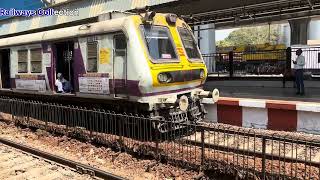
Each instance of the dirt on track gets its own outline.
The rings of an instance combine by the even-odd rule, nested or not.
[[[51,163],[40,158],[40,159],[30,155],[8,146],[0,144],[0,179],[19,179],[24,180],[29,179],[27,180],[44,179],[48,180],[65,179],[71,179],[88,180],[95,179],[87,175],[83,175],[79,174],[68,168],[58,165]]]
[[[111,149],[102,146],[100,147],[93,145],[88,142],[83,142],[64,136],[55,136],[45,131],[39,129],[35,132],[27,128],[21,128],[4,121],[0,121],[0,137],[3,138],[26,145],[31,146],[37,149],[47,152],[69,159],[85,164],[98,168],[111,173],[125,178],[138,180],[141,179],[182,179],[193,179],[199,175],[199,173],[195,171],[183,169],[166,164],[159,163],[155,160],[143,159],[138,159],[124,152],[116,152]]]

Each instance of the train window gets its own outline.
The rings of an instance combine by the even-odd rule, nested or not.
[[[178,28],[179,33],[185,50],[189,59],[199,59],[201,58],[199,50],[192,34],[188,29],[182,28]]]
[[[27,73],[28,71],[28,50],[18,50],[18,73]]]
[[[126,56],[126,51],[127,47],[126,38],[124,34],[118,34],[114,36],[115,44],[115,56],[124,56],[122,57]]]
[[[88,55],[87,60],[87,71],[90,72],[97,72],[98,53],[98,44],[95,40],[94,42],[88,42],[87,45],[87,51]]]
[[[36,49],[32,49],[30,50],[31,56],[31,73],[41,73],[42,71],[42,49],[40,48]]]
[[[169,32],[168,28],[164,27],[147,25],[142,25],[141,27],[143,34],[145,38],[146,44],[149,51],[150,56],[155,60],[168,60],[177,59],[177,57],[175,49],[172,38]]]

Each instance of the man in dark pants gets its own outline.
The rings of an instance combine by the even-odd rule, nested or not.
[[[305,58],[302,54],[302,50],[300,49],[299,48],[296,52],[297,57],[295,61],[293,60],[294,67],[295,71],[295,75],[296,83],[297,92],[296,94],[300,95],[304,95],[305,92],[304,89],[303,75],[303,71],[305,64]]]

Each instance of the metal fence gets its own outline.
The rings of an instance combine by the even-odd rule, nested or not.
[[[320,47],[312,46],[314,47],[307,47],[303,46],[301,47],[292,47],[292,59],[296,59],[296,55],[295,53],[297,49],[301,48],[305,57],[305,64],[306,62],[305,68],[309,73],[317,75],[320,75]],[[291,63],[291,67],[294,67],[293,63],[292,65]]]
[[[303,137],[291,135],[283,135],[286,133],[273,133],[265,131],[241,128],[218,124],[192,124],[178,123],[157,118],[153,118],[124,114],[120,114],[98,109],[87,109],[79,107],[61,105],[38,102],[27,101],[2,97],[0,100],[0,112],[11,114],[16,123],[43,129],[57,133],[62,133],[69,136],[86,139],[103,144],[117,150],[125,151],[132,154],[156,159],[162,162],[185,168],[203,171],[206,176],[211,177],[239,177],[243,179],[319,179],[320,175],[320,139],[311,139],[308,137]],[[161,134],[153,129],[160,124],[167,124],[168,127],[174,127],[180,129],[169,133]]]
[[[207,54],[203,54],[204,61],[211,65],[208,67],[209,71],[222,77],[225,76],[229,77],[254,76],[277,76],[281,77],[289,71],[295,67],[292,62],[296,57],[295,52],[298,48],[302,48],[304,52],[303,54],[306,58],[305,72],[311,74],[320,74],[320,47],[292,47],[292,48],[273,50],[266,50],[238,52],[219,53]]]

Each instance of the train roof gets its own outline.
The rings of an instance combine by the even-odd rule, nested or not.
[[[64,39],[70,39],[83,36],[88,36],[97,34],[101,34],[105,32],[112,32],[121,31],[124,21],[130,16],[136,16],[134,15],[119,15],[119,13],[114,15],[112,19],[105,17],[112,17],[108,15],[102,17],[102,21],[94,23],[80,25],[52,30],[22,35],[6,38],[0,39],[0,48],[29,44],[39,43],[43,42],[52,41],[56,41]]]

